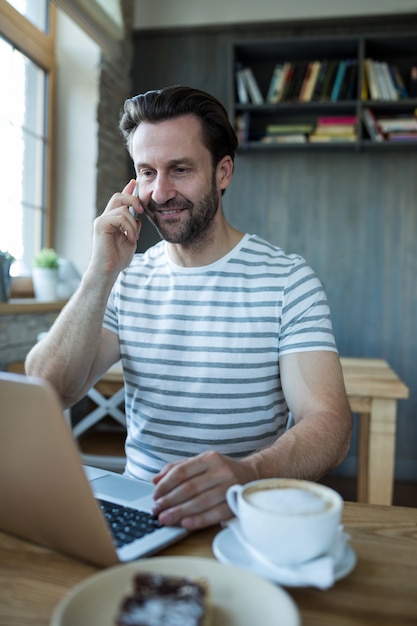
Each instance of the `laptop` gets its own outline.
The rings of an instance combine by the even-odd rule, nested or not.
[[[113,472],[83,465],[79,451],[64,416],[56,393],[48,382],[34,377],[0,372],[0,529],[36,543],[100,566],[110,566],[155,553],[186,535],[187,531],[179,527],[161,526],[151,514],[153,485],[145,481],[133,480]],[[108,521],[113,516],[116,520]]]

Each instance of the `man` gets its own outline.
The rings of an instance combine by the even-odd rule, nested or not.
[[[155,512],[163,524],[180,524],[191,530],[226,520],[231,515],[224,498],[228,486],[264,477],[287,476],[316,480],[341,462],[349,449],[351,418],[325,296],[320,282],[301,257],[287,254],[254,235],[242,234],[226,221],[222,208],[222,196],[232,179],[237,140],[223,106],[208,93],[180,86],[142,94],[126,102],[120,125],[136,170],[136,177],[111,198],[103,214],[95,220],[91,262],[75,295],[63,310],[47,337],[33,348],[26,361],[27,373],[47,378],[60,394],[64,406],[71,406],[120,358],[124,368],[128,430],[126,444],[126,474],[154,481]],[[142,255],[134,255],[141,225],[129,209],[149,217],[164,239]],[[296,424],[287,430],[289,412]]]

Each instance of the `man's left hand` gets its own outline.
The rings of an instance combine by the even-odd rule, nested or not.
[[[235,483],[244,484],[258,478],[254,474],[254,470],[243,462],[233,460],[215,451],[208,451],[189,459],[166,465],[153,479],[153,483],[156,485],[154,495],[155,502],[153,511],[161,523],[167,525],[180,525],[185,528],[191,530],[202,528],[230,519],[232,514],[226,502],[225,495],[228,488]]]

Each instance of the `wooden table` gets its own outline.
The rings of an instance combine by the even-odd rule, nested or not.
[[[312,588],[287,588],[299,608],[303,626],[409,626],[417,624],[417,508],[394,507],[345,502],[344,519],[345,530],[351,535],[351,543],[358,557],[357,566],[351,574],[338,582],[330,589],[324,591]],[[73,586],[99,570],[95,567],[23,541],[4,533],[0,533],[0,626],[47,626],[54,607]],[[184,540],[160,553],[164,556],[194,556],[212,558],[211,541],[220,528],[216,527],[194,533]]]
[[[351,358],[341,358],[346,390],[352,412],[359,414],[358,432],[357,498],[359,502],[366,502],[374,504],[392,504],[394,479],[396,420],[398,399],[405,399],[409,397],[409,389],[383,359]]]
[[[357,501],[375,504],[392,504],[394,477],[397,400],[409,398],[409,390],[384,359],[354,358],[341,357],[341,362],[347,394],[352,412],[359,414],[357,477]],[[111,368],[95,386],[96,390],[103,396],[110,398],[123,387],[123,373],[120,363]],[[11,371],[22,371],[23,363],[10,364]],[[90,457],[86,463],[95,464]],[[78,426],[82,431],[82,424]]]
[[[394,479],[397,400],[409,398],[409,389],[383,359],[356,358],[343,357],[341,362],[347,394],[352,412],[359,414],[357,476],[357,501],[375,504],[392,504]],[[120,364],[110,369],[97,385],[98,390],[104,395],[114,395],[123,385],[123,372]]]

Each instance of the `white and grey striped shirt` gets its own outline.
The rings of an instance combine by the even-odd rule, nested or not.
[[[291,352],[318,350],[336,351],[327,300],[320,281],[300,256],[287,254],[256,236],[246,234],[234,249],[224,257],[209,266],[190,268],[176,265],[170,260],[165,241],[161,241],[143,254],[136,255],[131,264],[119,277],[110,297],[104,321],[105,327],[118,334],[125,379],[128,432],[126,444],[127,461],[126,474],[148,480],[168,462],[192,456],[211,448],[235,458],[240,458],[271,444],[285,429],[288,411],[281,387],[278,356]]]

